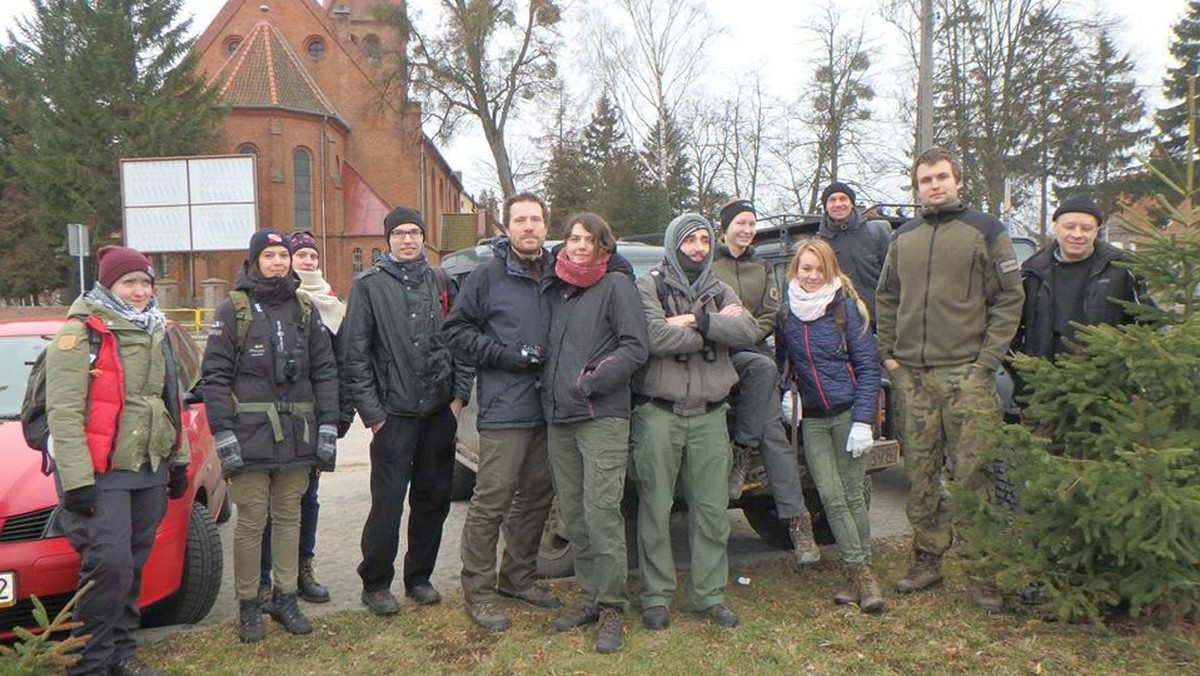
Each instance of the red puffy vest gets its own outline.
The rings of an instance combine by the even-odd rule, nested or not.
[[[123,368],[115,335],[100,318],[90,314],[86,322],[88,328],[101,336],[101,345],[95,362],[91,364],[88,403],[85,424],[85,430],[89,451],[95,471],[101,473],[111,470],[120,417],[125,397]]]

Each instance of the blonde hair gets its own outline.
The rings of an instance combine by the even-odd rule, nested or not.
[[[819,261],[823,270],[825,283],[831,282],[835,277],[840,280],[843,289],[846,296],[854,300],[857,308],[863,319],[863,332],[869,330],[870,315],[867,306],[855,288],[850,278],[841,270],[832,247],[823,239],[816,237],[811,237],[799,242],[795,253],[788,266],[787,277],[789,281],[796,280],[801,256],[806,253],[812,253]]]

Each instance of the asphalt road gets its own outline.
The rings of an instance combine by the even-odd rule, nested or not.
[[[325,604],[301,604],[307,613],[314,614],[350,609],[365,609],[360,600],[361,584],[355,569],[361,559],[359,543],[362,527],[369,509],[369,431],[357,423],[347,437],[339,442],[338,470],[322,476],[320,491],[321,510],[318,528],[316,568],[319,581],[330,589],[332,600]],[[910,532],[904,509],[907,485],[902,469],[896,467],[874,475],[871,517],[874,538],[902,535]],[[459,589],[459,542],[468,502],[454,502],[445,526],[440,555],[432,582],[443,593]],[[737,578],[739,566],[774,557],[788,557],[789,553],[768,546],[754,533],[738,509],[729,511],[732,529],[729,546],[731,554],[731,578]],[[238,612],[233,589],[232,543],[236,513],[234,518],[219,527],[224,551],[224,572],[221,591],[213,610],[199,626],[211,626],[234,621]],[[677,513],[672,526],[677,565],[686,566],[686,514]],[[399,571],[406,541],[402,538],[397,577],[392,590],[402,599],[404,590]],[[147,640],[178,631],[178,627],[144,631],[141,639]],[[836,549],[828,546],[822,556],[836,557]]]

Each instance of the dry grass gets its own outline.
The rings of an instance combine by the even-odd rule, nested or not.
[[[721,630],[690,616],[679,602],[672,610],[672,628],[661,633],[642,629],[637,612],[627,614],[625,651],[605,657],[593,653],[591,631],[555,634],[550,626],[553,614],[511,605],[512,631],[496,636],[475,628],[464,613],[460,595],[449,595],[441,606],[420,609],[406,603],[397,617],[383,620],[362,611],[316,617],[314,635],[291,637],[270,623],[266,640],[254,646],[239,645],[233,625],[180,635],[142,649],[143,658],[171,674],[267,674],[292,675],[477,673],[482,674],[652,674],[656,676],[728,674],[1200,674],[1200,631],[1195,627],[1098,627],[1045,622],[1024,611],[987,617],[967,603],[964,577],[953,564],[944,588],[907,597],[888,596],[888,608],[878,616],[865,616],[852,607],[834,607],[829,599],[841,578],[834,563],[798,570],[785,560],[740,567],[734,574],[751,577],[751,585],[730,587],[730,604],[743,620],[735,630]],[[908,550],[886,541],[876,549],[877,571],[889,583],[904,572]],[[554,585],[560,594],[573,598],[573,584],[569,580]]]

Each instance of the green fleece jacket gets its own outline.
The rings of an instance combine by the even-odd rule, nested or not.
[[[119,420],[113,470],[137,471],[147,461],[155,471],[163,461],[186,465],[190,456],[185,432],[181,449],[172,453],[176,432],[162,397],[166,367],[162,341],[166,339],[165,331],[160,329],[152,335],[105,308],[80,297],[70,308],[69,315],[84,320],[90,313],[100,317],[115,334],[124,375],[125,398]],[[82,321],[67,321],[47,348],[46,365],[47,418],[56,462],[63,489],[67,491],[94,483],[95,477],[84,428],[87,413],[90,363],[90,346],[86,327]]]
[[[889,245],[876,296],[879,354],[881,359],[895,359],[906,367],[949,366],[975,362],[990,369],[999,366],[1020,322],[1024,293],[1012,242],[1003,224],[993,216],[955,204],[927,211],[898,229]]]
[[[718,247],[711,268],[716,277],[733,289],[744,309],[752,314],[757,324],[756,348],[774,359],[774,352],[766,347],[764,341],[774,332],[776,317],[779,307],[779,290],[772,275],[766,266],[756,255],[753,247],[748,247],[739,257],[735,257],[725,245]]]

